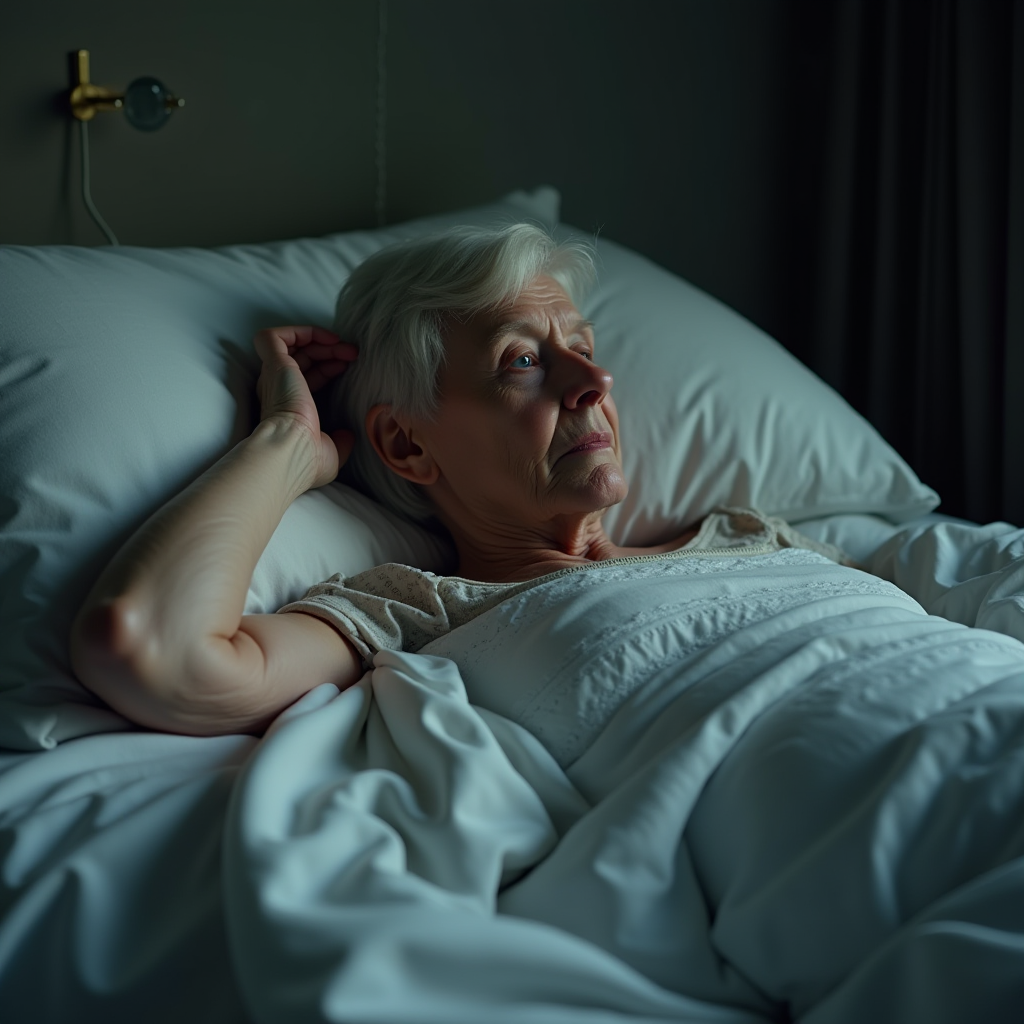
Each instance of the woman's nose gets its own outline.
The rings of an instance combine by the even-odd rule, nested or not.
[[[612,375],[606,370],[577,352],[567,353],[562,400],[566,408],[599,404],[610,391],[613,383]]]

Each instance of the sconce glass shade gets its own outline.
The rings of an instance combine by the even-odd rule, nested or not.
[[[124,112],[128,120],[135,128],[145,131],[155,131],[164,125],[169,118],[172,110],[180,104],[160,81],[152,77],[145,76],[136,79],[130,83],[126,90],[124,98]]]

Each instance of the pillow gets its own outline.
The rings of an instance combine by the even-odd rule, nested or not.
[[[143,520],[252,429],[259,412],[254,390],[259,364],[250,341],[260,327],[289,323],[331,324],[337,292],[349,271],[371,253],[394,240],[460,223],[507,223],[529,218],[551,227],[557,222],[559,197],[551,188],[515,193],[493,205],[376,230],[271,244],[236,246],[217,250],[48,247],[0,247],[0,748],[34,751],[78,735],[133,727],[77,683],[69,667],[67,640],[74,615],[104,564]],[[338,484],[304,495],[289,509],[257,567],[246,605],[247,612],[272,611],[336,571],[351,573],[391,560],[441,569],[449,553],[435,537],[396,518],[357,493]]]
[[[635,253],[609,241],[597,241],[599,281],[581,310],[595,325],[597,359],[615,378],[613,393],[619,411],[624,470],[631,489],[626,499],[605,516],[606,529],[615,542],[641,545],[668,539],[718,505],[752,506],[794,522],[839,513],[874,513],[898,523],[931,511],[940,501],[865,419],[773,339],[720,302]]]
[[[44,247],[0,247],[0,747],[23,750],[47,748],[73,736],[132,727],[77,683],[68,665],[67,642],[71,621],[96,576],[127,536],[151,513],[250,430],[257,414],[254,386],[259,366],[250,341],[258,328],[288,322],[331,324],[338,289],[351,268],[387,243],[457,223],[502,223],[529,218],[553,228],[560,200],[552,188],[512,194],[497,204],[372,231],[220,250]],[[637,545],[665,537],[720,504],[750,504],[797,521],[838,512],[873,512],[897,521],[929,511],[938,501],[864,419],[771,339],[712,298],[626,249],[603,240],[598,243],[600,282],[583,306],[596,325],[599,359],[615,375],[630,496],[606,517],[612,539]],[[356,492],[337,484],[303,495],[289,510],[256,568],[246,606],[247,612],[272,611],[334,572],[353,573],[387,560],[442,570],[451,554],[436,537],[399,520]]]

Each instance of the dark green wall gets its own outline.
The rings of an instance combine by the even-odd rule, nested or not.
[[[769,328],[779,319],[773,275],[779,212],[773,199],[784,164],[786,4],[757,0],[387,0],[388,217],[392,220],[485,200],[514,187],[550,183],[562,190],[565,219],[633,246],[713,292]],[[157,134],[137,133],[121,115],[100,115],[92,124],[93,198],[123,242],[148,245],[217,244],[323,233],[374,224],[377,0],[211,0],[168,5],[112,0],[93,6],[50,0],[8,11],[0,44],[0,242],[98,244],[103,239],[85,215],[78,194],[78,129],[60,109],[66,86],[66,51],[90,48],[94,82],[121,87],[138,74],[154,74],[187,99],[187,107]]]
[[[309,0],[269,3],[262,0],[186,0],[172,4],[118,0],[89,5],[61,0],[47,0],[5,12],[0,51],[4,79],[0,91],[0,238],[3,242],[99,244],[103,238],[87,219],[78,196],[78,126],[60,108],[67,84],[66,52],[80,47],[90,49],[94,83],[122,88],[137,75],[153,74],[186,99],[186,108],[157,133],[139,133],[119,114],[100,114],[91,124],[93,198],[124,243],[151,245],[214,244],[321,232],[365,220],[374,167],[366,157],[373,138],[376,13],[372,1],[346,4]]]
[[[1021,216],[1024,0],[387,0],[387,216],[391,221],[488,200],[510,189],[548,183],[561,189],[565,220],[633,247],[722,299],[773,335],[849,399],[944,497],[943,510],[977,519],[1024,517],[1020,472]],[[157,134],[139,134],[118,114],[93,121],[94,196],[123,242],[155,246],[260,241],[374,225],[378,0],[182,0],[178,2],[21,0],[0,21],[0,242],[98,244],[103,238],[85,215],[78,194],[78,139],[62,104],[67,88],[66,52],[79,46],[92,50],[94,82],[121,87],[138,74],[155,74],[185,97],[188,106]]]

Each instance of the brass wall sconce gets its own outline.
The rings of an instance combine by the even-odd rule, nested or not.
[[[72,85],[69,100],[72,115],[81,122],[92,120],[98,112],[123,110],[130,123],[139,130],[151,131],[162,127],[174,110],[184,107],[184,99],[176,97],[157,79],[149,76],[138,78],[131,82],[124,92],[91,84],[90,77],[89,51],[83,49],[72,53]]]
[[[184,107],[184,100],[171,94],[158,79],[147,76],[134,79],[123,92],[95,85],[90,80],[89,51],[83,49],[69,53],[71,85],[68,101],[71,115],[79,122],[81,143],[81,181],[83,202],[89,214],[111,245],[119,245],[118,240],[97,209],[91,197],[89,141],[88,124],[99,112],[123,110],[129,122],[136,128],[143,131],[155,131],[165,124],[173,111]]]

